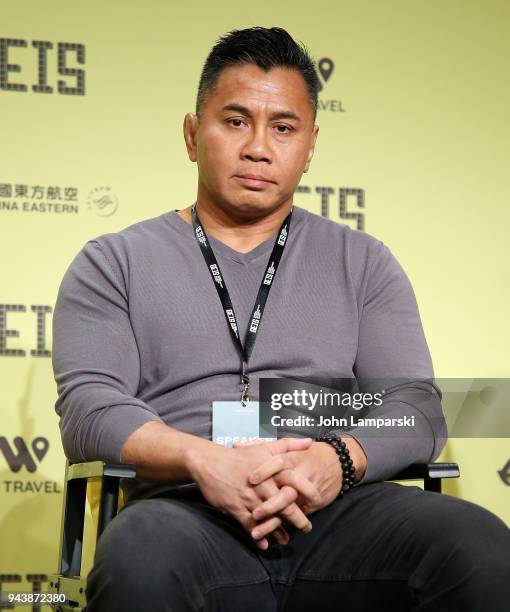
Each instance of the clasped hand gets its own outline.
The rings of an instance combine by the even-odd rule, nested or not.
[[[309,438],[283,438],[274,442],[257,441],[245,443],[237,443],[230,449],[218,446],[210,449],[211,455],[203,456],[195,470],[195,478],[205,498],[224,513],[232,514],[250,534],[260,549],[265,550],[269,545],[267,537],[271,534],[281,545],[289,542],[289,536],[283,524],[284,520],[307,533],[313,527],[307,515],[329,504],[338,494],[342,485],[342,471],[334,449],[324,442],[316,442]]]

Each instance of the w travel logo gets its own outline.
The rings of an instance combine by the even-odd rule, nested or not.
[[[502,469],[498,471],[498,473],[501,479],[505,484],[510,486],[510,458]]]
[[[317,110],[321,111],[338,112],[346,112],[346,110],[343,106],[342,100],[328,97],[328,99],[325,98],[323,92],[328,84],[328,94],[331,90],[329,82],[335,70],[335,65],[332,59],[328,57],[324,57],[317,61],[317,75],[319,82],[319,97]]]
[[[0,435],[0,451],[12,472],[18,473],[24,466],[28,472],[32,473],[36,472],[38,463],[41,463],[47,453],[49,447],[49,443],[47,439],[43,437],[37,437],[28,445],[22,437],[18,436],[14,438],[11,444],[6,437]]]

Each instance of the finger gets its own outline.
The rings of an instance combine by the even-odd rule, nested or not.
[[[251,530],[251,535],[255,540],[259,540],[267,536],[277,528],[282,525],[282,519],[277,516],[272,516],[265,521],[258,524]]]
[[[279,516],[283,516],[286,520],[293,524],[299,529],[306,533],[312,530],[312,523],[299,507],[296,503],[292,503],[279,513]]]
[[[251,485],[256,485],[276,474],[284,469],[288,469],[295,466],[290,464],[285,454],[278,454],[265,461],[250,474],[248,480]]]
[[[267,538],[263,538],[260,540],[255,542],[255,543],[259,549],[263,550],[267,550],[269,546],[269,542],[268,542]]]
[[[279,527],[273,531],[271,535],[275,538],[278,543],[278,544],[285,545],[290,541],[290,537],[288,533],[285,529],[284,527]]]
[[[256,522],[248,511],[241,511],[234,514],[234,515],[248,533],[251,535],[252,530],[258,526]],[[255,538],[257,547],[263,550],[267,550],[269,543],[267,539],[263,533],[260,538]]]
[[[267,443],[263,440],[259,439],[254,439],[256,440],[252,440],[243,442],[233,442],[233,447],[237,448],[240,447],[251,446],[256,445],[263,444]]]
[[[259,522],[255,531],[262,536],[266,535],[276,527],[274,521],[275,517],[281,518],[286,520],[305,532],[311,531],[312,527],[311,522],[295,502],[297,495],[296,490],[292,487],[284,486],[281,490],[276,492],[265,500],[262,504],[252,511],[252,516],[255,521],[259,517],[266,519]],[[262,529],[257,531],[258,526]]]
[[[268,499],[278,493],[279,489],[273,479],[270,479],[253,488],[254,490],[260,497],[262,502]],[[290,541],[290,537],[285,528],[280,524],[280,526],[273,530],[269,535],[273,537],[276,542],[281,545],[286,545]],[[281,517],[279,522],[281,523]],[[254,521],[256,526],[256,521]]]
[[[280,490],[254,509],[252,512],[252,516],[254,520],[259,521],[269,516],[277,513],[283,510],[297,499],[298,495],[294,488],[287,486],[283,486]]]
[[[268,443],[271,454],[283,453],[294,450],[305,450],[310,447],[313,442],[313,438],[291,438],[285,437],[276,441]]]
[[[275,480],[270,478],[253,488],[253,489],[261,499],[261,501],[266,501],[280,492]],[[269,535],[273,537],[279,544],[286,545],[290,541],[290,537],[285,528],[281,525],[272,531]],[[292,496],[290,499],[296,498],[298,493],[292,490]],[[281,517],[278,517],[281,521]]]
[[[278,486],[282,487],[284,484],[293,487],[296,491],[313,504],[319,504],[321,501],[321,496],[319,491],[315,484],[310,481],[311,480],[295,469],[289,469],[287,470],[282,470],[276,475],[275,480]]]
[[[265,520],[261,522],[253,529],[251,533],[253,538],[258,539],[267,536],[279,526],[280,517],[285,515],[285,518],[299,529],[306,533],[310,532],[312,529],[312,524],[297,505],[294,503],[289,505],[286,509],[276,516],[272,515]]]
[[[268,442],[260,438],[243,442],[233,442],[232,447],[238,448],[239,447],[252,446],[262,444],[270,444],[273,446],[278,443],[281,443],[276,447],[281,450],[277,452],[285,452],[289,450],[302,450],[308,448],[313,440],[312,438],[283,438],[280,440],[273,442]],[[287,442],[282,443],[285,439]]]

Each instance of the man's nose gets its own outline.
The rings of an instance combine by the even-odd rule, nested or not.
[[[269,136],[267,127],[260,125],[251,129],[243,145],[242,152],[242,157],[254,161],[266,161],[271,163],[272,159],[272,154],[269,141]]]

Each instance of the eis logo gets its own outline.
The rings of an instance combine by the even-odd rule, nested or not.
[[[219,284],[222,289],[223,287],[223,283],[221,275],[218,267],[216,264],[212,264],[209,266],[215,282]]]
[[[205,245],[207,245],[207,243],[205,235],[201,226],[199,224],[196,228],[195,232],[198,240],[199,240],[199,242]]]
[[[258,327],[260,322],[261,316],[260,304],[259,303],[251,321],[250,328],[250,332],[253,333],[257,333]]]
[[[267,270],[267,272],[264,279],[263,284],[270,285],[271,285],[271,283],[275,273],[275,269],[274,262],[271,262],[271,264]]]
[[[287,225],[286,225],[283,227],[278,239],[278,245],[284,246],[285,244],[288,232],[287,231]]]
[[[238,328],[236,322],[234,313],[232,309],[226,309],[226,311],[227,317],[231,327],[235,335],[237,339],[238,337]]]
[[[85,95],[85,69],[68,65],[71,64],[85,65],[85,45],[78,43],[60,42],[56,43],[40,40],[32,40],[30,45],[26,39],[10,38],[0,38],[0,90],[23,92],[31,91],[35,93],[50,94],[57,92],[62,95]],[[24,82],[31,73],[37,75],[37,82],[28,84]],[[51,74],[54,65],[57,67],[56,75]],[[57,76],[66,78],[55,78]]]

